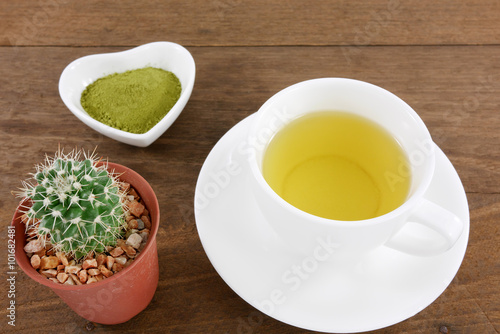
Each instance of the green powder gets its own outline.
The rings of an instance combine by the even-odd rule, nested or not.
[[[147,132],[165,116],[179,99],[182,90],[179,79],[171,72],[159,68],[147,67],[124,72],[112,74],[97,80],[86,87],[81,97],[81,105],[91,117],[109,126],[125,131],[138,134]]]

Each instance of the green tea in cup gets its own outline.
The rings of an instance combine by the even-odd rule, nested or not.
[[[356,114],[338,111],[319,111],[306,114],[290,122],[277,132],[269,143],[263,158],[262,169],[263,176],[272,189],[287,202],[301,210],[320,217],[337,220],[351,221],[369,219],[383,215],[397,208],[405,202],[409,193],[411,181],[409,161],[403,149],[393,136],[381,126],[370,120]]]

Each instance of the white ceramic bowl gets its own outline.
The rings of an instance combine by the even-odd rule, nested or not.
[[[73,114],[90,127],[104,135],[114,139],[134,146],[145,147],[151,144],[167,130],[177,118],[185,106],[191,94],[195,79],[195,62],[189,51],[180,45],[170,42],[154,42],[121,52],[99,54],[86,56],[78,59],[69,64],[62,72],[59,83],[59,92],[63,101]],[[149,66],[159,68],[172,72],[179,78],[182,88],[180,98],[163,119],[147,132],[143,134],[136,134],[116,129],[100,122],[89,116],[80,103],[81,95],[85,88],[94,81],[107,75],[145,67]]]

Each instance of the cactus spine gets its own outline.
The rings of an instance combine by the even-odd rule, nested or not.
[[[60,149],[54,157],[47,157],[44,163],[36,166],[36,173],[32,174],[33,179],[23,183],[23,187],[19,193],[20,196],[31,200],[32,206],[25,208],[28,220],[27,229],[35,228],[39,239],[50,242],[57,251],[61,251],[78,259],[85,257],[91,252],[104,252],[107,246],[115,246],[118,239],[124,234],[126,209],[123,204],[125,194],[121,191],[120,182],[116,175],[107,171],[107,163],[99,166],[94,153],[90,154],[75,149],[68,154],[64,154]]]

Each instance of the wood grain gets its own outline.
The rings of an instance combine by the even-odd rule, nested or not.
[[[189,47],[200,69],[196,81],[194,91],[186,109],[172,128],[150,147],[141,150],[117,143],[92,131],[73,117],[60,100],[57,89],[59,75],[65,66],[74,59],[87,54],[123,50],[123,48],[23,48],[21,52],[14,48],[0,48],[0,63],[9,65],[0,68],[0,83],[5,91],[0,106],[4,112],[0,116],[4,148],[13,151],[17,149],[34,150],[30,143],[39,147],[39,152],[52,151],[58,141],[70,146],[77,144],[87,147],[97,145],[115,162],[127,162],[130,154],[140,154],[142,159],[156,159],[160,168],[150,168],[151,176],[163,175],[162,166],[176,162],[182,179],[172,178],[185,185],[185,175],[182,171],[186,164],[196,161],[199,167],[211,148],[226,131],[246,116],[254,112],[274,93],[296,82],[318,77],[347,77],[367,81],[385,88],[399,96],[419,113],[428,126],[435,141],[449,156],[462,178],[467,192],[497,193],[500,188],[500,119],[498,110],[500,81],[500,46],[477,47],[370,47],[360,50],[355,57],[346,58],[340,47],[263,47],[257,48],[235,47]],[[65,127],[54,127],[51,121],[55,116]],[[140,165],[142,161],[137,160],[128,163],[132,168]],[[26,160],[21,156],[14,155],[7,160]],[[12,162],[16,168],[7,169],[7,173],[17,172],[17,162]],[[164,158],[161,152],[170,152],[169,159]],[[17,139],[23,135],[23,142]]]
[[[500,25],[500,3],[492,0],[462,1],[405,1],[383,0],[306,2],[293,0],[277,2],[229,0],[178,2],[156,1],[87,1],[51,0],[44,5],[33,1],[0,1],[0,75],[0,141],[3,158],[0,168],[0,180],[4,196],[0,202],[0,243],[7,249],[7,228],[18,201],[11,194],[44,155],[53,153],[60,144],[70,149],[76,145],[91,150],[97,145],[100,154],[137,171],[149,181],[158,196],[162,218],[158,239],[160,282],[155,297],[147,309],[125,324],[114,326],[96,326],[94,333],[302,333],[306,331],[283,324],[258,312],[234,293],[217,274],[204,252],[195,227],[193,204],[194,190],[199,171],[208,153],[222,135],[245,117],[253,113],[274,93],[296,82],[319,77],[348,77],[374,83],[398,95],[417,111],[427,125],[435,141],[447,155],[459,173],[467,193],[471,214],[469,247],[459,272],[449,287],[433,304],[406,321],[371,333],[439,333],[440,326],[446,326],[450,333],[500,333],[500,190]],[[174,125],[150,147],[138,148],[116,142],[88,128],[71,114],[60,100],[57,88],[60,74],[66,65],[78,57],[90,54],[125,50],[132,46],[156,40],[170,40],[186,45],[197,63],[197,77],[191,99]],[[87,322],[75,314],[51,291],[36,284],[20,271],[16,277],[17,327],[13,328],[6,323],[7,259],[3,250],[0,257],[0,333],[87,333]],[[397,4],[399,9],[385,21],[375,18]],[[378,32],[362,37],[367,28]]]
[[[136,45],[151,41],[168,40],[191,46],[206,46],[237,45],[242,46],[281,45],[402,45],[498,44],[500,40],[500,2],[493,0],[438,1],[428,0],[319,0],[311,2],[297,0],[275,1],[212,0],[206,1],[117,0],[104,2],[96,0],[82,1],[71,0],[29,1],[0,1],[0,21],[3,28],[0,37],[0,45],[60,45],[69,46],[122,45]]]

